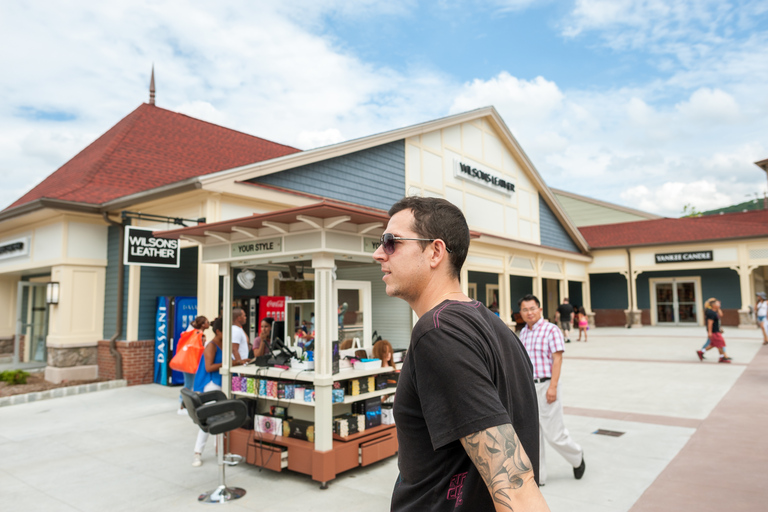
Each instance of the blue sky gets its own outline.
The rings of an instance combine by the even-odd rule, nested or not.
[[[686,203],[703,210],[739,202],[766,191],[766,175],[752,163],[768,158],[768,0],[501,0],[373,1],[316,0],[195,2],[120,0],[105,2],[35,0],[0,2],[0,45],[14,50],[0,53],[0,95],[0,173],[5,185],[0,192],[0,208],[7,206],[146,100],[150,66],[155,65],[159,106],[303,149],[351,139],[494,104],[548,185],[664,215],[678,216]]]

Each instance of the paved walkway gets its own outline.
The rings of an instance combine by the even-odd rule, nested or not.
[[[694,351],[703,343],[702,328],[665,328],[615,329],[591,329],[589,342],[567,344],[561,392],[566,406],[566,423],[572,435],[585,449],[587,470],[583,480],[575,481],[568,463],[550,451],[547,458],[549,478],[543,492],[553,512],[763,510],[768,500],[768,442],[762,432],[768,432],[768,348],[762,347],[759,332],[729,328],[725,335],[734,364],[718,364],[713,354],[700,363]],[[176,415],[178,389],[149,385],[109,390],[0,408],[0,496],[4,510],[51,511],[183,511],[206,507],[195,500],[199,493],[216,487],[217,478],[212,442],[206,447],[202,468],[190,466],[196,429],[188,417]],[[306,476],[290,472],[276,473],[244,465],[227,470],[227,483],[245,488],[248,495],[227,507],[234,510],[337,512],[386,511],[397,472],[396,457],[342,474],[324,490]],[[618,438],[595,433],[600,429],[623,433]]]

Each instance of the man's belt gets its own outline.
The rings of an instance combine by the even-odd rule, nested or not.
[[[534,383],[538,384],[539,383],[545,382],[551,380],[551,377],[543,377],[545,378],[534,379]]]

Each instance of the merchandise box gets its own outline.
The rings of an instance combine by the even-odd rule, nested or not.
[[[310,442],[314,442],[314,423],[310,421],[294,419],[289,419],[284,421],[283,422],[283,435],[286,437],[290,437],[305,440]]]
[[[283,419],[264,415],[256,415],[254,418],[254,430],[259,433],[266,434],[271,434],[275,436],[283,436]]]

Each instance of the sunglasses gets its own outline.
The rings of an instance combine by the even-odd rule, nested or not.
[[[395,236],[390,233],[384,233],[380,239],[380,244],[384,252],[388,255],[392,255],[395,251],[395,242],[402,241],[427,241],[432,242],[439,239],[410,238],[404,238]],[[446,247],[446,250],[449,254],[453,251]]]

